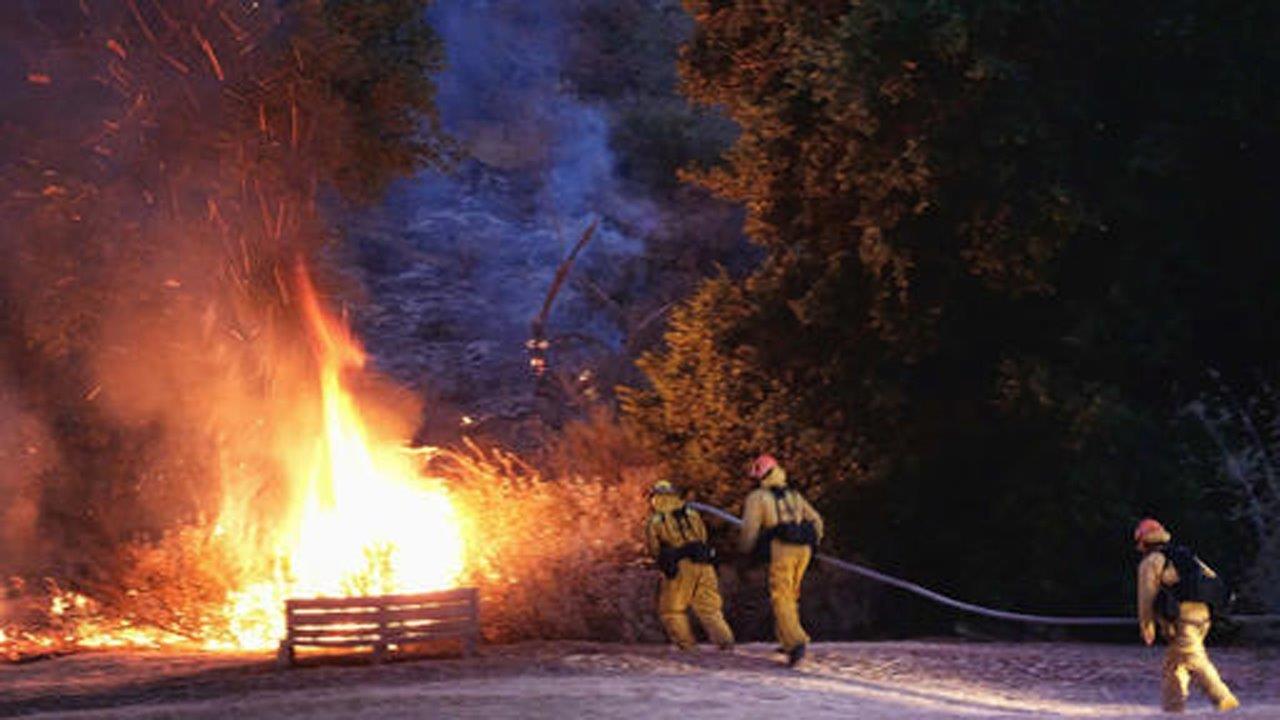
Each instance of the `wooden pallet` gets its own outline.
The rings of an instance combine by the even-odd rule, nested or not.
[[[286,601],[287,634],[279,645],[278,662],[281,666],[293,665],[296,647],[303,646],[328,647],[372,647],[376,663],[384,660],[389,649],[407,644],[447,638],[460,638],[465,656],[473,655],[479,638],[478,593],[473,587],[440,592],[362,597],[291,599]]]

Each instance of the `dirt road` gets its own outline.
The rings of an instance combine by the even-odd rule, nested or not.
[[[143,719],[172,718],[626,718],[722,718],[767,717],[888,719],[1040,717],[1156,718],[1158,650],[1127,646],[934,642],[818,643],[800,670],[786,670],[768,645],[747,645],[728,655],[711,650],[682,655],[662,647],[563,642],[486,648],[477,659],[413,657],[375,667],[358,656],[313,659],[297,669],[279,670],[263,655],[189,655],[166,653],[91,653],[19,665],[0,666],[0,716]],[[1280,649],[1218,648],[1213,655],[1245,704],[1235,717],[1280,718]],[[1209,714],[1207,703],[1195,696],[1193,714]]]

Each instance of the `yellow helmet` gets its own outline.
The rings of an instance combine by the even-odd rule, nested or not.
[[[666,480],[660,480],[655,482],[650,491],[650,495],[673,495],[677,494],[677,490],[672,483]]]

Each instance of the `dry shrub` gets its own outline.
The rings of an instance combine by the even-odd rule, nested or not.
[[[612,412],[596,406],[588,411],[583,418],[568,423],[547,443],[542,452],[535,456],[536,465],[546,477],[581,476],[597,482],[610,483],[624,481],[623,475],[642,475],[635,480],[658,479],[653,475],[660,470],[633,429],[620,423]]]
[[[470,557],[467,581],[480,587],[485,638],[494,642],[538,638],[570,638],[635,641],[662,637],[652,609],[657,575],[645,562],[641,531],[647,508],[646,496],[651,473],[625,466],[596,465],[593,473],[570,473],[549,478],[502,451],[485,451],[470,445],[466,452],[441,454],[432,468],[453,479],[450,490],[463,516]]]
[[[8,612],[0,612],[0,657],[15,661],[37,656],[70,652],[85,648],[138,647],[231,648],[236,646],[227,599],[254,575],[246,572],[211,525],[194,524],[180,527],[152,540],[139,539],[122,547],[117,564],[121,574],[110,581],[88,581],[66,586],[50,576],[33,583],[13,576],[4,587]]]
[[[465,583],[480,588],[483,634],[490,643],[535,639],[587,639],[637,642],[663,638],[654,608],[658,575],[644,555],[642,527],[648,513],[647,490],[662,469],[646,460],[625,432],[602,415],[570,427],[539,459],[545,467],[559,470],[551,476],[505,451],[466,443],[463,447],[426,453],[426,472],[447,479],[469,548]],[[257,567],[247,568],[212,523],[198,523],[174,529],[160,538],[129,543],[119,555],[119,573],[108,582],[66,590],[51,581],[25,595],[26,619],[0,618],[0,654],[17,659],[35,654],[107,646],[160,646],[235,647],[239,624],[254,623],[267,627],[280,620],[271,602],[257,609],[273,617],[236,617],[244,608],[232,607],[236,592],[272,576],[269,557]]]
[[[224,610],[227,597],[245,580],[237,571],[238,565],[228,546],[206,525],[193,525],[171,531],[155,542],[138,542],[126,547],[125,573],[116,587],[99,589],[94,595],[108,607],[110,614],[136,626],[154,628],[195,643],[230,642],[231,638],[225,633],[227,618]]]

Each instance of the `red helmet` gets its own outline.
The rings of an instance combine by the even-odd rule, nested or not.
[[[763,478],[772,469],[778,467],[778,462],[772,455],[766,454],[761,454],[751,463],[749,472],[752,478],[757,479]]]
[[[1154,543],[1168,542],[1171,537],[1169,533],[1159,521],[1153,518],[1148,517],[1141,520],[1137,525],[1134,531],[1134,541],[1139,544],[1146,543]]]

